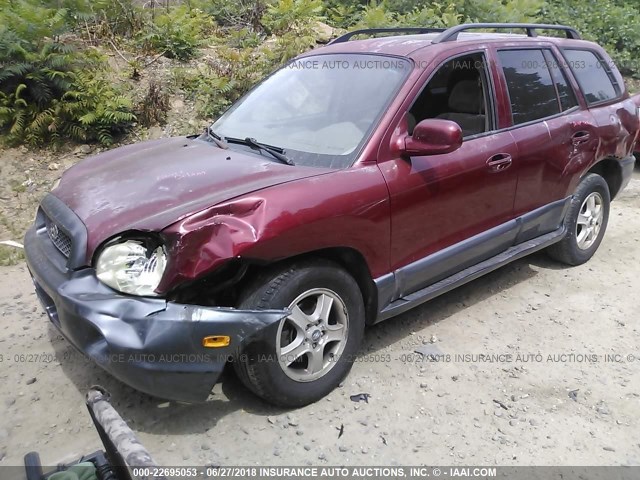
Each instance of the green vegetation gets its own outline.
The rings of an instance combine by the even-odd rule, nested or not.
[[[75,37],[67,36],[75,19],[70,10],[63,8],[49,8],[38,2],[26,1],[0,0],[0,129],[9,143],[22,143],[39,144],[64,138],[69,138],[78,141],[98,141],[104,144],[111,143],[114,135],[126,129],[128,124],[135,118],[131,111],[131,101],[117,91],[108,80],[106,68],[102,57],[93,49],[84,47]]]
[[[69,140],[110,144],[136,124],[148,126],[165,121],[168,108],[167,94],[160,83],[149,84],[142,100],[134,98],[132,85],[159,56],[173,59],[170,87],[193,100],[199,119],[210,119],[218,115],[257,81],[294,56],[317,45],[329,25],[335,34],[344,29],[406,25],[443,27],[470,21],[565,23],[576,27],[584,36],[605,46],[625,75],[640,78],[640,5],[634,0],[603,0],[597,4],[574,0],[390,0],[383,1],[307,0],[150,0],[144,3],[138,0],[0,0],[0,139],[6,143],[41,145]],[[107,54],[121,57],[130,63],[127,71],[115,71],[107,60]]]
[[[605,48],[612,57],[623,74],[640,78],[640,4],[636,1],[606,0],[596,4],[585,2],[567,2],[563,0],[549,0],[545,5],[541,14],[558,22],[573,25],[586,38],[597,42]]]
[[[8,266],[17,264],[20,261],[24,259],[24,253],[22,249],[11,246],[0,244],[0,266]],[[15,238],[20,238],[23,236],[17,227],[12,223],[0,212],[0,230],[4,230],[10,233],[11,236]]]
[[[25,259],[24,258],[24,254],[22,250],[11,247],[0,245],[0,266],[9,266],[14,265]]]
[[[197,9],[191,9],[184,5],[180,5],[155,17],[147,26],[147,31],[141,31],[137,39],[140,45],[152,51],[161,52],[169,58],[175,58],[181,60],[187,60],[194,57],[204,38],[213,32],[215,25],[212,17]]]

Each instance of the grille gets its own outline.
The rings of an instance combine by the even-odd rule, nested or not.
[[[64,256],[68,258],[71,252],[72,246],[72,242],[70,237],[57,225],[49,219],[50,218],[45,217],[46,228],[48,235],[52,242],[56,247]]]

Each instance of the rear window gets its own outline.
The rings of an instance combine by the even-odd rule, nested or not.
[[[546,58],[541,50],[530,49],[528,50],[501,50],[498,54],[504,73],[510,98],[514,126],[552,116],[560,113],[560,106],[555,86],[548,67]]]
[[[570,67],[574,74],[584,94],[587,103],[591,105],[610,100],[615,99],[620,96],[621,90],[606,62],[593,52],[588,50],[568,49],[564,49],[564,54]]]

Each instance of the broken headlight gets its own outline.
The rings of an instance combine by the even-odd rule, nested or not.
[[[167,262],[166,252],[162,246],[155,245],[145,241],[132,239],[109,245],[102,250],[96,262],[96,272],[98,279],[110,287],[124,293],[143,296],[157,296],[155,290],[161,281]]]

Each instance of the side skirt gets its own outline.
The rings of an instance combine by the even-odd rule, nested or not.
[[[499,254],[426,287],[409,294],[403,296],[392,302],[382,309],[373,323],[377,323],[402,313],[423,303],[501,267],[513,261],[545,248],[561,240],[566,232],[564,225],[556,230],[514,246]]]

